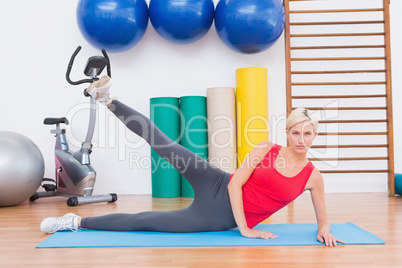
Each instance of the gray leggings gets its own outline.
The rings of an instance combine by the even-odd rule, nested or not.
[[[123,231],[150,231],[173,232],[191,232],[218,231],[230,229],[236,227],[236,223],[231,208],[227,187],[231,175],[211,165],[206,161],[194,153],[168,138],[155,124],[146,117],[140,113],[118,101],[114,100],[109,109],[132,131],[147,141],[153,150],[170,163],[189,181],[193,188],[195,195],[193,203],[186,208],[178,210],[168,211],[153,211],[131,214],[119,213],[96,217],[83,218],[81,222],[81,227],[89,229]]]

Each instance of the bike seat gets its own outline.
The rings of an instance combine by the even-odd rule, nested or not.
[[[43,123],[46,125],[51,125],[60,124],[62,123],[68,125],[69,123],[68,119],[64,117],[60,117],[62,118],[45,118]]]

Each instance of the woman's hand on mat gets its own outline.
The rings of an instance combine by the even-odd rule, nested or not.
[[[255,229],[244,228],[240,231],[242,236],[250,238],[255,238],[270,239],[277,238],[277,236],[267,231],[255,230],[257,229]]]
[[[317,236],[317,240],[321,242],[321,243],[325,243],[326,246],[337,246],[337,242],[344,244],[345,244],[345,242],[341,240],[340,240],[333,236],[330,232],[322,231],[323,232],[319,232]]]

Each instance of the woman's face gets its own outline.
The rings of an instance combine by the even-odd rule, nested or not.
[[[286,131],[289,143],[289,147],[298,153],[306,153],[307,151],[311,146],[313,142],[313,141],[317,135],[318,134],[314,132],[314,128],[310,121],[305,121],[295,125],[288,130]]]

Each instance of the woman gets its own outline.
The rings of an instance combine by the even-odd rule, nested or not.
[[[110,99],[109,90],[111,83],[111,79],[105,76],[90,85],[87,91],[91,96],[106,106],[132,131],[146,140],[155,152],[172,164],[191,184],[195,193],[194,202],[188,207],[180,210],[166,211],[154,211],[131,214],[118,213],[97,217],[82,218],[72,213],[67,214],[62,217],[53,217],[43,220],[41,224],[41,230],[46,233],[51,233],[61,230],[73,230],[81,228],[103,230],[126,231],[196,232],[228,230],[237,226],[243,237],[271,239],[278,237],[270,232],[252,229],[259,223],[292,201],[305,190],[310,190],[317,220],[318,232],[317,239],[328,246],[336,246],[338,242],[344,243],[330,234],[330,224],[326,214],[323,179],[320,173],[306,158],[306,154],[317,134],[318,122],[307,109],[300,108],[291,113],[287,120],[287,135],[290,147],[282,147],[267,141],[262,142],[255,147],[234,174],[229,174],[211,165],[207,161],[171,140],[154,125],[147,117],[116,100]]]

